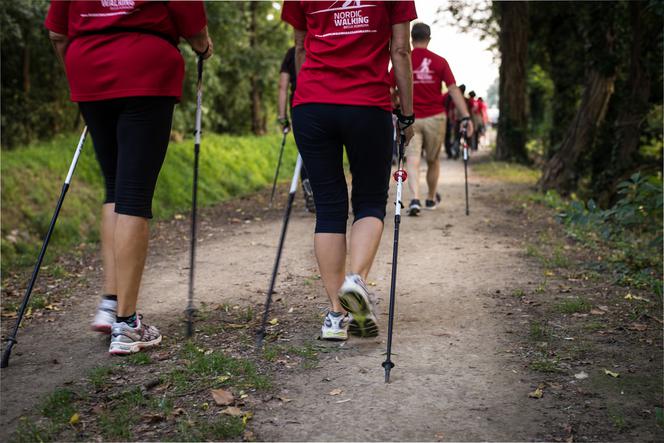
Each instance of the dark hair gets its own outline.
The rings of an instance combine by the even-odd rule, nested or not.
[[[464,93],[465,93],[466,88],[465,84],[461,84],[460,86],[459,84],[459,88],[463,94]]]
[[[430,27],[424,23],[416,23],[412,28],[411,33],[411,37],[414,42],[417,42],[430,40],[431,34]]]
[[[476,95],[477,94],[473,91],[470,91],[469,94],[469,96],[474,98]]]

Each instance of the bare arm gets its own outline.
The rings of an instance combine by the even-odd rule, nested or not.
[[[208,33],[208,29],[206,25],[201,31],[194,35],[186,38],[186,39],[191,46],[197,53],[202,54],[204,59],[209,58],[213,53],[213,44]]]
[[[305,52],[304,42],[306,34],[306,30],[302,30],[294,29],[295,51],[295,61],[296,75],[299,75],[300,70],[305,60],[306,50]]]
[[[392,38],[390,47],[390,51],[395,77],[398,92],[400,108],[403,115],[408,116],[413,115],[413,80],[411,56],[410,41],[410,23],[406,22],[392,25]],[[408,143],[413,135],[413,129],[410,127],[406,129],[406,142]]]
[[[449,93],[453,100],[457,110],[458,110],[463,118],[470,117],[470,114],[466,104],[466,102],[458,86],[454,85],[450,85],[448,88]],[[466,127],[468,137],[472,136],[474,128],[471,120],[466,120]]]
[[[59,34],[49,30],[49,38],[53,46],[55,52],[64,70],[65,65],[64,63],[64,59],[66,48],[68,44],[68,37],[63,34]]]
[[[288,97],[288,89],[290,81],[290,74],[281,71],[279,81],[278,104],[278,120],[285,130],[288,126],[287,114],[286,112]]]

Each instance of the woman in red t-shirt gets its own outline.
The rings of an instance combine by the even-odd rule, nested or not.
[[[64,64],[70,88],[72,101],[77,102],[92,137],[97,158],[105,180],[106,195],[102,211],[101,236],[104,277],[103,295],[92,329],[111,335],[110,354],[128,354],[161,343],[161,335],[157,328],[144,324],[136,313],[136,304],[148,246],[148,219],[152,217],[151,204],[156,182],[167,150],[174,106],[181,96],[185,63],[176,46],[181,36],[187,39],[194,50],[206,58],[212,54],[212,45],[207,32],[205,9],[202,2],[103,1],[52,1],[45,23],[57,54]]]
[[[412,72],[409,41],[410,21],[417,17],[413,1],[388,2],[364,1],[284,1],[281,18],[295,28],[297,84],[292,111],[294,135],[311,183],[316,207],[315,250],[321,276],[332,306],[321,329],[321,339],[346,340],[348,331],[360,336],[374,336],[378,334],[377,323],[364,281],[372,265],[381,237],[386,206],[392,155],[392,124],[388,62],[392,59],[399,88],[403,128],[412,123]],[[343,165],[343,149],[345,145],[353,178],[352,205],[354,216],[350,239],[350,274],[345,275],[348,194]],[[407,128],[407,138],[412,137],[412,128]]]

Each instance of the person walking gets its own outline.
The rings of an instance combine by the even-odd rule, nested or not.
[[[293,105],[293,123],[295,139],[310,177],[316,209],[314,247],[321,277],[331,305],[321,329],[321,339],[344,340],[351,334],[366,337],[378,335],[377,321],[365,282],[374,260],[383,231],[390,176],[393,132],[388,64],[391,59],[400,93],[401,115],[398,125],[405,130],[408,141],[412,136],[412,72],[408,37],[410,21],[416,18],[414,0],[396,2],[382,1],[284,1],[281,18],[294,28],[297,83]],[[343,147],[345,146],[352,176],[351,200],[354,217],[350,234],[350,273],[346,274],[346,237],[349,201],[343,163]]]
[[[104,277],[103,296],[92,324],[93,330],[112,335],[109,350],[110,354],[129,354],[159,344],[162,338],[158,329],[145,323],[136,312],[139,290],[148,248],[148,221],[152,216],[151,204],[156,183],[168,146],[174,107],[181,97],[184,74],[184,61],[177,47],[180,37],[184,37],[198,54],[207,59],[213,53],[203,2],[167,2],[135,1],[128,2],[52,1],[45,22],[57,55],[64,65],[68,79],[72,101],[76,102],[92,136],[96,156],[105,182],[105,197],[101,213],[101,250]]]
[[[480,132],[482,125],[482,120],[480,106],[479,101],[476,97],[476,93],[474,91],[470,91],[469,94],[468,103],[472,121],[475,129],[474,133],[471,138],[471,150],[477,150],[479,146],[479,142]]]
[[[296,87],[295,56],[295,47],[291,47],[287,51],[283,59],[280,70],[278,101],[278,123],[282,126],[282,131],[286,131],[290,130],[290,122],[288,118],[287,105],[292,115],[292,106],[294,94]],[[305,203],[306,210],[311,213],[315,213],[315,207],[313,198],[313,194],[306,170],[303,166],[300,171],[300,175]],[[290,85],[290,95],[288,91]]]
[[[414,133],[413,139],[406,149],[406,168],[409,178],[407,182],[411,200],[408,209],[409,216],[417,216],[422,208],[419,190],[419,174],[420,160],[423,154],[427,165],[426,181],[428,188],[424,209],[435,210],[441,198],[437,190],[440,171],[440,151],[445,139],[446,119],[445,101],[442,91],[442,82],[447,86],[449,96],[460,113],[460,121],[467,126],[468,133],[472,134],[472,125],[463,95],[456,85],[456,81],[447,61],[442,57],[427,49],[431,38],[431,28],[424,23],[416,23],[412,28],[411,34],[413,47],[412,54],[413,78],[413,107],[417,119],[413,125]]]

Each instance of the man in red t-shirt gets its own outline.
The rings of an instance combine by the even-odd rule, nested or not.
[[[446,116],[441,83],[447,84],[448,92],[457,108],[461,111],[461,118],[467,125],[468,132],[472,134],[472,124],[468,121],[469,115],[463,96],[456,85],[456,81],[446,60],[440,56],[427,49],[431,37],[429,25],[418,23],[412,27],[411,35],[413,47],[412,54],[413,78],[413,106],[416,120],[413,126],[414,137],[406,149],[406,164],[409,177],[408,186],[411,196],[408,214],[412,216],[418,215],[422,206],[419,198],[419,179],[418,175],[421,155],[423,151],[427,164],[427,178],[428,192],[424,207],[431,210],[435,209],[440,199],[437,189],[440,170],[439,155],[445,138]]]
[[[398,121],[408,140],[412,135],[412,73],[408,35],[411,20],[416,18],[414,1],[341,1],[287,1],[283,2],[282,19],[294,27],[297,82],[292,113],[294,135],[312,185],[316,209],[314,246],[321,277],[331,305],[321,328],[321,338],[331,340],[346,340],[349,333],[369,338],[378,334],[378,326],[365,281],[374,261],[384,227],[392,157],[392,111],[388,65],[391,59],[399,88],[402,115]],[[354,217],[349,243],[350,273],[346,274],[348,203],[348,188],[346,182],[343,157],[345,147],[353,180],[351,198]]]
[[[198,54],[207,59],[212,53],[212,44],[207,32],[207,21],[203,2],[161,2],[136,0],[132,1],[52,1],[45,23],[57,54],[65,66],[72,101],[77,102],[93,141],[96,154],[104,179],[106,195],[102,209],[100,232],[104,278],[102,299],[92,325],[93,330],[111,335],[109,354],[129,354],[159,344],[162,338],[158,329],[143,322],[136,312],[139,289],[148,248],[148,219],[152,217],[151,204],[156,183],[168,146],[174,106],[181,96],[185,62],[177,48],[180,37],[184,37]]]

